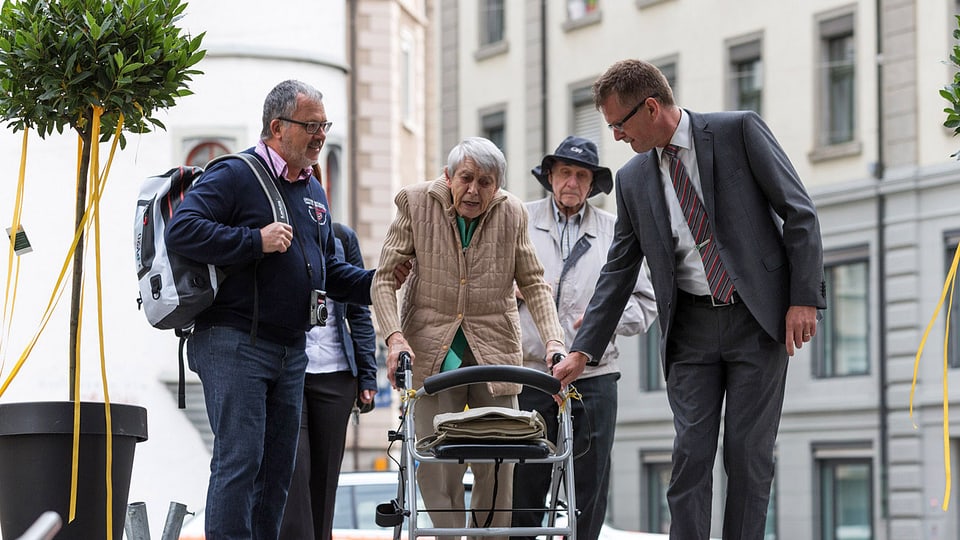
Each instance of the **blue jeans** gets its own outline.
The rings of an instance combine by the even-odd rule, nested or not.
[[[254,345],[248,332],[229,327],[214,327],[194,333],[188,341],[189,368],[198,374],[202,382],[209,421],[215,436],[205,512],[206,540],[236,539],[241,540],[277,540],[285,502],[294,467],[301,410],[304,375],[307,359],[303,347],[287,347],[258,338]]]

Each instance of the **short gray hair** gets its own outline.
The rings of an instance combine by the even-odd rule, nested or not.
[[[279,83],[269,92],[264,101],[262,119],[262,128],[260,136],[263,141],[271,138],[270,124],[272,120],[281,117],[290,117],[296,109],[298,96],[302,95],[311,101],[322,102],[323,94],[315,88],[303,82],[291,79]]]
[[[447,168],[450,178],[454,176],[458,168],[466,158],[471,158],[480,170],[486,172],[492,172],[496,174],[498,188],[504,188],[506,180],[505,176],[506,166],[506,161],[503,153],[495,144],[486,138],[478,137],[468,137],[459,143],[449,152],[447,160]]]

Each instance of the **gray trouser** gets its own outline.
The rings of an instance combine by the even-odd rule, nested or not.
[[[711,518],[712,472],[717,448],[722,409],[724,425],[723,460],[728,478],[722,538],[727,539],[762,540],[771,485],[774,477],[773,454],[782,408],[787,366],[786,347],[769,337],[742,303],[721,307],[686,302],[681,294],[666,349],[667,395],[673,413],[676,438],[674,443],[672,476],[667,496],[672,517],[670,539],[695,540],[709,538]]]

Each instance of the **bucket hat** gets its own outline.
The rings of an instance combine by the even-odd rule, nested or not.
[[[593,174],[593,183],[588,197],[592,197],[602,192],[608,195],[614,186],[610,169],[599,165],[597,145],[588,139],[575,136],[568,136],[561,143],[553,154],[546,155],[539,166],[534,167],[531,172],[548,192],[553,192],[547,173],[557,160],[590,169]]]

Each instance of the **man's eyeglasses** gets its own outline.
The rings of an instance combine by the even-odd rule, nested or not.
[[[653,94],[642,100],[627,113],[619,122],[608,124],[607,125],[609,129],[623,131],[623,125],[628,121],[638,112],[642,105],[644,105],[648,99],[657,97],[657,94]]]
[[[296,124],[302,126],[307,133],[313,135],[322,130],[324,133],[328,133],[331,128],[333,123],[332,121],[320,122],[304,122],[284,117],[278,117],[278,119],[284,121]]]

